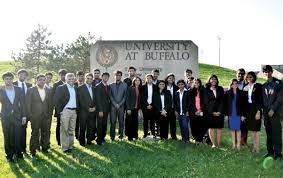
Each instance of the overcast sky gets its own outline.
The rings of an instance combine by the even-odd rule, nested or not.
[[[66,0],[10,0],[0,2],[0,60],[5,60],[10,59],[12,51],[16,52],[25,46],[25,40],[38,23],[48,27],[52,34],[52,41],[55,43],[67,43],[72,41],[77,38],[79,34],[86,34],[89,32],[97,36],[101,36],[105,40],[192,40],[199,48],[199,58],[200,62],[212,64],[218,64],[218,40],[217,36],[221,36],[221,65],[226,67],[233,68],[244,67],[249,70],[259,70],[261,64],[283,64],[282,44],[283,38],[283,1],[277,0],[176,0],[169,1],[163,0],[142,0],[138,1],[132,0],[80,0],[76,1]]]

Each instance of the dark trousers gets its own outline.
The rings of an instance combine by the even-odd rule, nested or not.
[[[47,138],[48,142],[48,148],[50,148],[51,143],[50,142],[51,134],[51,130],[52,118],[51,118],[47,121],[49,121],[47,124],[48,129],[48,133],[47,137],[49,138]],[[52,116],[51,115],[51,117],[52,117]]]
[[[107,130],[107,124],[108,116],[108,112],[103,112],[103,117],[99,117],[98,112],[97,113],[97,141],[96,139],[97,143],[102,143],[105,139],[106,134]]]
[[[158,121],[159,119],[160,129],[160,138],[163,139],[168,139],[169,123],[168,116],[166,117],[162,116],[164,115],[159,114],[159,118]]]
[[[22,137],[20,141],[21,145],[21,152],[26,153],[26,143],[27,129],[27,123],[23,125],[22,126],[21,133],[21,137]]]
[[[58,114],[57,119],[56,132],[56,139],[59,146],[61,145],[60,138],[60,128],[61,124],[60,121],[60,117]]]
[[[176,134],[176,118],[174,109],[173,108],[169,110],[168,114],[167,118],[168,117],[170,129],[170,134],[172,139],[177,139]]]
[[[190,124],[192,136],[194,139],[194,140],[198,142],[202,142],[203,140],[203,138],[207,130],[205,124],[205,120],[203,116],[191,116],[190,119]]]
[[[12,122],[10,117],[5,121],[3,117],[1,120],[2,125],[2,129],[4,137],[4,146],[7,160],[8,159],[12,159],[14,154],[15,154],[19,157],[23,156],[22,155],[21,150],[21,142],[22,136],[21,138],[22,131],[22,127],[21,123],[19,123],[15,124],[13,120]],[[8,120],[10,121],[7,121]]]
[[[144,121],[143,124],[144,136],[145,138],[148,134],[148,121],[150,121],[150,126],[151,134],[154,136],[156,136],[155,130],[156,114],[154,110],[155,109],[144,109],[143,112]]]
[[[110,121],[111,124],[110,129],[110,136],[112,140],[116,138],[115,137],[116,131],[115,133],[117,119],[118,117],[119,126],[119,130],[118,132],[119,138],[123,138],[124,126],[125,126],[124,123],[124,115],[125,109],[124,111],[124,106],[122,106],[118,109],[113,106],[111,106]]]
[[[267,139],[266,144],[268,153],[273,155],[273,154],[277,155],[281,155],[282,149],[282,127],[279,115],[276,113],[274,114],[272,118],[269,118],[267,114],[267,112],[264,116],[264,123],[266,131]]]
[[[245,121],[241,121],[240,127],[241,129],[241,143],[240,141],[241,145],[243,145],[247,144],[248,133],[247,122]]]
[[[183,115],[179,115],[179,122],[181,131],[182,141],[186,142],[189,141],[189,118],[187,116]]]
[[[94,112],[91,113],[86,111],[84,111],[80,114],[79,137],[79,141],[82,146],[86,145],[85,144],[86,138],[88,143],[92,141],[95,140],[96,128],[96,113]]]
[[[78,141],[79,140],[80,128],[80,114],[77,115],[75,130],[75,137]]]
[[[132,140],[134,138],[138,139],[138,123],[139,125],[138,120],[138,109],[135,109],[131,110],[131,115],[127,114],[126,113],[125,126],[125,132],[128,137],[128,140]]]
[[[49,140],[50,137],[49,136],[50,132],[49,123],[51,119],[42,115],[39,115],[41,116],[35,118],[31,118],[30,123],[31,121],[31,129],[32,129],[30,141],[30,150],[31,154],[35,154],[37,149],[38,151],[39,149],[41,144],[42,148],[42,150],[46,151],[48,149],[50,141]]]

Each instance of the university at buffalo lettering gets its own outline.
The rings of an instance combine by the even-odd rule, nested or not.
[[[188,52],[145,52],[145,60],[189,60],[189,56],[190,56]]]
[[[126,51],[128,51],[125,57],[125,60],[135,60],[139,57],[136,56],[142,56],[142,59],[147,60],[189,60],[190,56],[189,52],[186,50],[189,50],[190,44],[191,43],[185,42],[160,42],[156,41],[158,42],[125,42],[124,45]]]

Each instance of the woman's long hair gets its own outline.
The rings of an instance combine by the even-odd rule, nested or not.
[[[214,74],[213,74],[209,76],[207,81],[205,85],[207,87],[205,88],[210,88],[211,86],[210,80],[213,78],[215,78],[217,80],[216,87],[218,87],[219,83],[218,77]]]

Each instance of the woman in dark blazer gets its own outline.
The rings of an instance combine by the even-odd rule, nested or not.
[[[126,114],[125,127],[125,132],[128,137],[128,140],[131,141],[134,139],[138,139],[138,114],[141,108],[140,103],[141,89],[142,83],[141,78],[137,77],[136,76],[133,80],[131,85],[127,93],[126,106],[126,110],[127,110]]]
[[[155,96],[154,94],[153,100],[153,104],[156,110],[160,125],[160,138],[163,139],[168,139],[168,135],[169,125],[168,115],[169,111],[172,106],[172,97],[170,93],[165,87],[165,81],[163,80],[159,80],[158,85],[158,91]]]
[[[202,85],[202,83],[200,79],[194,79],[194,81],[191,89],[189,92],[189,113],[191,130],[192,136],[197,144],[201,143],[203,142],[203,138],[208,129],[207,124],[205,118],[205,106],[204,102],[205,98],[204,93],[204,89]]]
[[[219,84],[218,77],[215,75],[211,75],[208,79],[205,90],[205,103],[207,114],[209,131],[209,135],[212,143],[212,147],[220,146],[222,133],[222,129],[224,126],[223,102],[224,98],[224,91],[222,87],[217,84]]]
[[[256,154],[257,153],[259,153],[260,135],[261,124],[262,112],[262,85],[254,82],[256,82],[256,75],[254,72],[250,72],[246,75],[246,79],[248,83],[247,86],[244,87],[243,91],[245,106],[245,114],[247,122],[247,126],[249,131],[252,131],[253,135],[252,137],[253,141],[253,148],[252,152]]]
[[[228,126],[231,131],[231,133],[233,148],[234,149],[240,150],[241,132],[241,120],[244,120],[244,111],[243,113],[244,105],[243,93],[238,87],[238,83],[237,79],[232,79],[230,85],[230,89],[225,92],[224,101],[224,110],[225,116],[228,120]]]
[[[173,140],[175,140],[177,139],[176,134],[176,117],[174,111],[174,104],[172,101],[172,106],[171,106],[167,115],[169,122],[170,131],[170,135]],[[173,102],[174,100],[175,95],[179,88],[178,87],[175,83],[175,78],[174,74],[170,73],[169,73],[165,79],[166,89],[170,92],[172,99]]]

